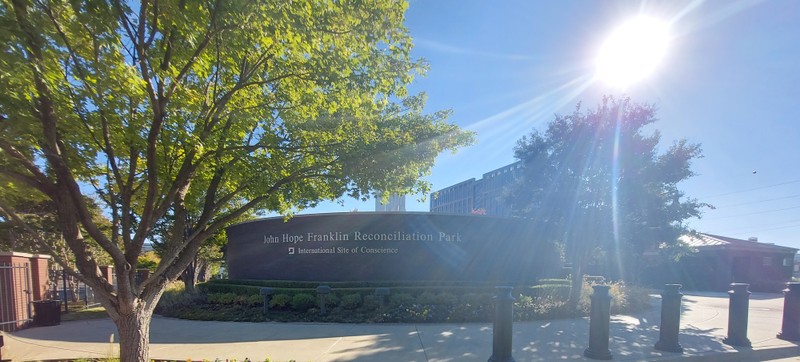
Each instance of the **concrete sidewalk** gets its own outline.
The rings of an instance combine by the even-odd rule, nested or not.
[[[185,360],[243,359],[281,361],[487,361],[492,350],[492,324],[337,324],[206,322],[154,317],[151,326],[151,358]],[[637,316],[612,316],[610,349],[614,360],[669,360],[676,359],[742,361],[757,361],[800,356],[799,344],[778,340],[775,336],[781,329],[783,295],[754,293],[751,298],[748,336],[753,344],[753,348],[734,348],[721,343],[727,332],[727,293],[688,294],[683,298],[680,342],[686,352],[680,354],[655,351],[653,346],[658,340],[660,300],[656,298],[652,310]],[[33,328],[6,335],[3,357],[17,361],[115,356],[117,346],[109,341],[112,334],[117,337],[116,327],[108,318],[84,321],[66,322],[58,326]],[[518,361],[586,360],[582,352],[588,345],[588,319],[575,319],[514,323],[513,357]]]

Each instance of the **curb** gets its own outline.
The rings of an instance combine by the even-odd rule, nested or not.
[[[710,352],[698,355],[684,355],[671,357],[663,359],[659,359],[659,361],[677,361],[675,360],[700,362],[709,361],[713,362],[723,360],[730,362],[738,361],[742,362],[751,361],[765,361],[791,357],[800,356],[800,346],[784,346],[780,347],[755,349],[744,349],[735,351],[721,352]]]

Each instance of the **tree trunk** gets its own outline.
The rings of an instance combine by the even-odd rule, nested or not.
[[[209,280],[211,275],[210,264],[207,260],[203,260],[202,264],[197,274],[197,281],[198,283],[205,282]]]
[[[119,318],[115,320],[119,333],[119,356],[121,362],[149,362],[149,340],[150,324],[152,313],[136,307],[131,314],[119,315]]]
[[[208,262],[204,259],[199,257],[195,257],[193,261],[187,267],[183,272],[181,276],[182,281],[184,282],[186,292],[192,292],[195,290],[195,286],[200,282],[208,280],[207,271]]]

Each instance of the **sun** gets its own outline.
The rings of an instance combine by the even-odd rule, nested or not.
[[[639,17],[627,22],[615,29],[603,45],[596,62],[597,77],[611,85],[623,88],[648,76],[655,70],[667,52],[669,40],[668,27],[667,23],[650,17]]]

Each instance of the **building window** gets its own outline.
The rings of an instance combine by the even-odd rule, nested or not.
[[[789,257],[785,257],[783,261],[783,266],[792,266],[793,264],[793,258]]]
[[[763,266],[771,266],[773,265],[773,261],[772,257],[768,257],[767,256],[763,257]]]

